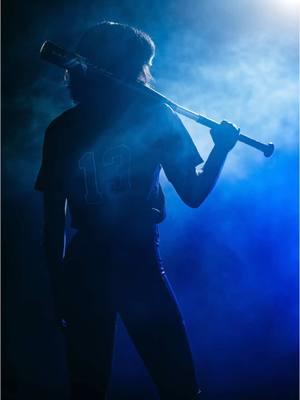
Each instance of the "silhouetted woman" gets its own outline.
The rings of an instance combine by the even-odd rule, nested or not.
[[[66,321],[67,352],[71,383],[72,400],[101,400],[106,396],[111,366],[116,316],[120,315],[134,344],[157,387],[161,400],[191,400],[197,398],[198,389],[193,362],[182,318],[166,277],[159,254],[158,223],[165,218],[164,196],[159,181],[161,167],[183,201],[190,207],[198,207],[213,188],[229,150],[233,147],[238,137],[238,130],[225,122],[211,134],[216,144],[199,174],[194,169],[203,161],[182,122],[167,105],[154,103],[107,79],[93,76],[87,71],[69,71],[69,88],[76,105],[55,119],[46,130],[42,164],[36,184],[37,189],[44,192],[45,251],[52,278],[55,297],[57,317]],[[77,52],[127,82],[139,82],[148,86],[151,79],[150,70],[155,51],[154,43],[148,35],[132,27],[110,22],[102,22],[86,32],[78,43]],[[76,231],[64,254],[64,242],[66,203],[70,213],[72,226]]]

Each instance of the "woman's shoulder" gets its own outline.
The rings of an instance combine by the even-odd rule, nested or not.
[[[48,126],[47,131],[60,131],[70,126],[71,125],[76,125],[78,120],[79,117],[80,119],[80,110],[78,106],[76,105],[64,111],[52,120]]]

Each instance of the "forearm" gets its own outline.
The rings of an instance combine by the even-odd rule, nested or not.
[[[44,250],[47,264],[52,280],[56,280],[57,276],[60,275],[65,243],[65,199],[59,195],[46,193],[44,197],[44,235]]]
[[[208,158],[202,170],[191,179],[192,183],[191,192],[188,197],[188,204],[192,207],[197,207],[204,201],[215,185],[219,176],[229,151],[234,147],[239,137],[239,129],[233,125],[223,120],[221,123],[211,130],[211,135],[215,145]]]
[[[211,152],[207,160],[202,168],[199,172],[194,172],[192,179],[188,178],[186,181],[186,185],[184,197],[187,204],[191,207],[195,208],[200,206],[207,197],[214,187],[217,181],[222,169],[228,153],[221,148],[215,146]]]
[[[62,268],[62,264],[65,242],[65,216],[66,198],[63,194],[50,192],[45,191],[44,196],[44,236],[43,240],[44,246],[44,251],[49,274],[50,282],[52,287],[55,315],[57,320],[61,321],[64,313],[63,306],[63,291]]]
[[[44,251],[46,259],[47,264],[49,269],[57,271],[60,267],[63,257],[64,249],[65,245],[65,241],[64,226],[58,226],[54,224],[45,223],[44,230]]]
[[[215,146],[212,150],[209,156],[202,169],[198,172],[196,188],[198,190],[200,197],[204,200],[214,187],[216,183],[223,168],[224,163],[227,157],[228,153],[222,149]]]

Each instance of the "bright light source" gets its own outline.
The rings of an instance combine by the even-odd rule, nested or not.
[[[280,10],[285,13],[287,12],[290,13],[294,13],[296,17],[298,13],[298,17],[299,15],[299,9],[300,1],[298,0],[274,0],[270,2],[270,4],[271,10],[273,6],[274,7],[278,10]]]

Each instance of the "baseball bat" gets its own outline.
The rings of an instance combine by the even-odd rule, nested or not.
[[[87,59],[73,52],[71,52],[60,47],[50,41],[45,41],[40,50],[40,57],[44,60],[56,65],[62,68],[70,70],[76,68],[80,68],[84,71],[91,70],[96,72],[107,78],[119,83],[124,86],[150,97],[159,102],[167,104],[176,112],[195,121],[200,124],[205,126],[211,129],[217,127],[219,123],[198,113],[197,113],[177,104],[152,88],[140,83],[129,83],[122,80],[107,71],[96,65],[91,64]],[[238,140],[262,152],[266,157],[270,157],[274,151],[274,144],[272,143],[265,144],[249,137],[243,134],[240,134]]]

